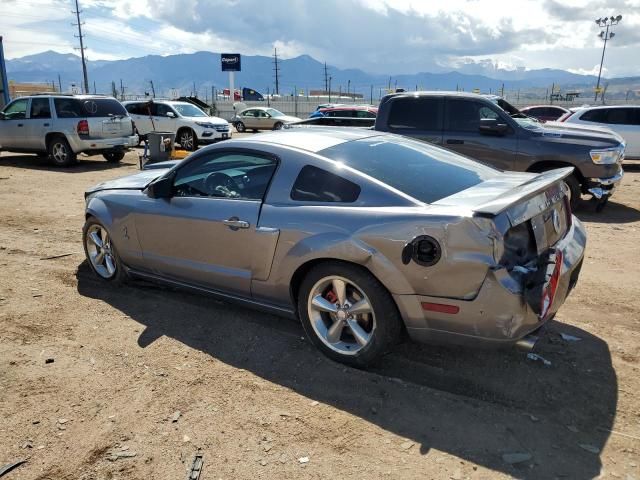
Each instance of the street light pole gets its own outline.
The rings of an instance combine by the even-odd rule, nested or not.
[[[605,30],[600,32],[598,36],[604,41],[603,49],[601,59],[597,83],[595,91],[594,104],[597,100],[598,94],[600,89],[600,85],[601,75],[603,65],[604,57],[606,49],[607,41],[611,39],[615,36],[615,33],[609,31],[611,27],[618,24],[622,20],[622,15],[617,15],[616,17],[612,16],[608,18],[604,17],[595,20],[596,24],[601,28],[606,27]]]

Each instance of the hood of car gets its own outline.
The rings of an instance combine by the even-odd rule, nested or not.
[[[162,162],[169,164],[164,168],[154,168],[146,170],[136,174],[100,183],[88,189],[85,193],[85,197],[96,192],[107,190],[142,190],[151,182],[165,173],[173,166],[174,162]]]
[[[550,121],[542,124],[542,128],[548,131],[559,133],[601,137],[601,136],[612,137],[622,140],[622,137],[621,137],[608,127],[593,125],[574,124],[566,122]]]

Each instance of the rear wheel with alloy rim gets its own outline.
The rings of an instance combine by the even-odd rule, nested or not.
[[[68,142],[65,137],[58,135],[50,140],[48,144],[48,152],[50,160],[54,165],[62,167],[74,164],[77,160],[77,156],[72,150]]]
[[[180,131],[178,138],[178,142],[184,150],[191,151],[195,151],[197,147],[197,141],[196,136],[193,130],[189,129],[184,129]]]
[[[334,360],[353,366],[362,368],[371,365],[392,347],[399,340],[401,329],[401,320],[393,300],[386,288],[367,271],[359,267],[339,262],[330,262],[315,267],[307,274],[300,288],[298,307],[302,323],[309,338],[321,351]]]
[[[83,231],[83,240],[86,256],[91,268],[101,279],[118,284],[123,283],[126,278],[126,274],[109,235],[105,227],[93,217],[90,217],[85,224]]]

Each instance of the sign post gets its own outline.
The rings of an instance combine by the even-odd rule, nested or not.
[[[222,53],[221,56],[221,68],[223,72],[227,71],[229,73],[230,97],[233,103],[235,99],[234,80],[234,76],[236,71],[241,71],[241,54],[234,54]]]
[[[9,94],[8,81],[7,79],[5,62],[3,48],[2,36],[0,36],[0,108],[5,108],[3,107],[10,102]]]

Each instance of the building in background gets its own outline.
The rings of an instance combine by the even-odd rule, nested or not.
[[[38,93],[56,93],[58,90],[54,84],[44,83],[18,83],[10,80],[8,87],[9,95],[12,98],[31,95]]]

